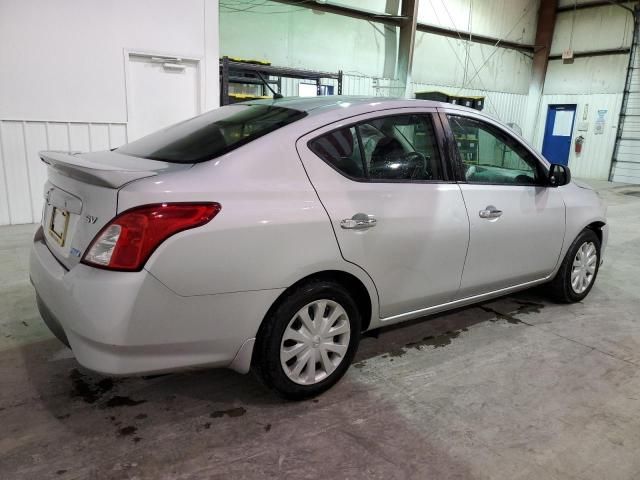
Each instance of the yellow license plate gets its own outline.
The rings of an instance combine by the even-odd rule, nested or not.
[[[60,246],[64,246],[69,220],[69,214],[67,211],[60,209],[54,206],[53,209],[50,220],[49,225],[49,233]]]

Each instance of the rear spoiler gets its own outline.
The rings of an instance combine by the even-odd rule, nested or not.
[[[157,175],[168,167],[166,163],[134,157],[130,157],[113,152],[103,152],[92,154],[81,154],[72,152],[43,151],[38,153],[42,161],[50,167],[64,175],[82,182],[109,188],[118,188],[130,182],[138,179]]]

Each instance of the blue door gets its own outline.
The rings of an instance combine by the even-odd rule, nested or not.
[[[542,152],[545,158],[552,163],[568,165],[572,134],[575,121],[576,104],[571,105],[549,105],[548,108]]]

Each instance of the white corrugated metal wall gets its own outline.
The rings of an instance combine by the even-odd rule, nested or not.
[[[412,92],[425,91],[443,91],[451,94],[465,96],[485,96],[485,103],[483,113],[487,114],[499,120],[504,123],[515,123],[522,127],[524,120],[525,108],[528,95],[526,94],[490,91],[466,88],[462,89],[455,87],[440,85],[417,83],[412,83]]]
[[[46,167],[40,160],[37,153],[42,150],[82,151],[106,150],[126,143],[126,123],[97,123],[0,120],[0,225],[7,224],[36,223],[40,221],[43,199],[43,190],[46,179]]]
[[[522,128],[528,95],[524,94],[481,90],[440,85],[413,82],[410,88],[410,96],[419,91],[443,91],[458,95],[481,96],[486,97],[484,112],[505,123],[516,123]],[[390,79],[353,75],[343,75],[343,95],[352,95],[381,96],[398,96],[398,92],[394,88]],[[298,85],[305,82],[297,79],[282,79],[282,95],[287,96],[298,96]],[[328,80],[322,84],[336,85],[338,81]],[[337,92],[337,85],[335,90]]]

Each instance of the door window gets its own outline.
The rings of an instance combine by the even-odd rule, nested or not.
[[[536,185],[541,184],[542,175],[538,161],[528,151],[521,143],[498,129],[481,121],[466,117],[449,115],[449,123],[457,144],[462,163],[466,181],[470,183],[478,183],[516,185]]]
[[[436,142],[436,136],[430,116],[420,115],[399,115],[374,119],[328,133],[311,141],[308,146],[313,152],[338,171],[353,179],[363,181],[390,181],[399,180],[409,181],[442,180],[440,157]]]

